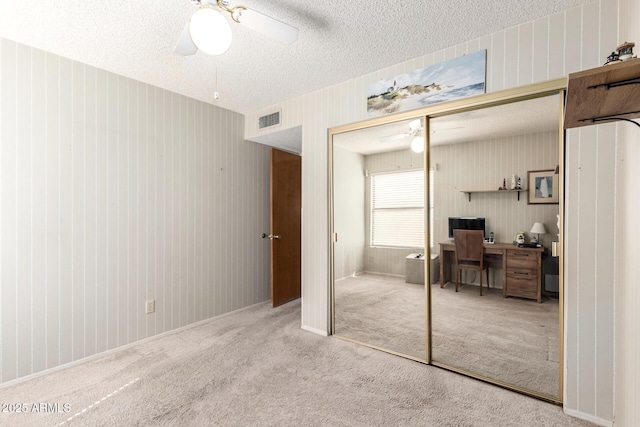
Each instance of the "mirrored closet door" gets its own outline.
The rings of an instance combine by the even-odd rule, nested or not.
[[[330,129],[330,196],[332,331],[336,336],[454,371],[558,403],[562,397],[562,258],[551,253],[557,242],[561,243],[564,135],[561,127],[565,81],[559,80],[432,106],[412,112]],[[458,269],[466,255],[483,261],[479,268]]]
[[[430,168],[433,172],[433,251],[438,254],[441,275],[439,285],[431,285],[431,338],[433,363],[542,395],[558,399],[560,395],[560,302],[558,290],[558,259],[551,256],[551,247],[559,238],[559,185],[560,103],[558,94],[438,117],[430,120]],[[485,242],[473,247],[470,234],[456,233],[456,229],[480,230]],[[469,257],[482,260],[482,269],[475,262],[470,270],[461,257],[466,250]],[[528,247],[518,247],[516,242],[521,236]],[[456,287],[456,265],[460,267]]]
[[[336,234],[334,245],[334,331],[336,335],[417,359],[426,361],[424,246],[424,136],[422,132],[424,119],[413,119],[334,135],[332,144],[333,192],[333,229]]]

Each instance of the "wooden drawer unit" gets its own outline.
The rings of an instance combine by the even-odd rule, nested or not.
[[[533,269],[507,267],[507,276],[510,277],[525,279],[533,279],[538,277],[537,272]]]
[[[527,278],[507,276],[507,280],[508,284],[507,295],[533,299],[538,299],[538,295],[537,278]]]
[[[513,296],[534,299],[541,303],[541,254],[542,248],[538,250],[534,249],[508,249],[506,255],[506,280],[504,288],[504,296]]]
[[[536,269],[538,262],[539,252],[512,249],[507,251],[507,268],[513,267],[516,268],[521,268]]]
[[[541,303],[541,254],[545,248],[519,248],[510,243],[503,243],[497,242],[493,244],[485,244],[485,263],[492,268],[498,269],[502,272],[503,297],[511,296],[534,299]],[[454,262],[455,246],[452,241],[440,242],[440,288],[452,281],[452,274]]]

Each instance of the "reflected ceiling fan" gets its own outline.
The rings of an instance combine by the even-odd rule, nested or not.
[[[381,143],[385,143],[400,140],[411,137],[411,148],[414,152],[419,153],[423,152],[424,150],[423,128],[422,128],[420,119],[416,119],[408,122],[409,130],[407,133],[403,133],[392,135],[380,137],[379,140]]]
[[[424,141],[423,134],[424,130],[421,124],[421,119],[415,119],[408,123],[409,128],[409,132],[381,137],[378,139],[382,143],[386,143],[411,137],[411,149],[418,154],[424,151]],[[454,126],[437,130],[432,128],[430,133],[433,134],[466,128],[463,126]]]
[[[230,7],[230,0],[190,0],[197,5],[198,9],[186,24],[181,34],[175,49],[176,54],[187,56],[195,54],[198,49],[209,55],[219,55],[225,52],[229,48],[232,38],[231,27],[222,12],[227,12],[235,23],[241,24],[259,33],[285,44],[291,44],[297,40],[299,29],[256,11],[243,6]]]

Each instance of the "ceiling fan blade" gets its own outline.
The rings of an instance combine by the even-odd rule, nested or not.
[[[298,29],[294,27],[256,11],[244,8],[238,11],[237,22],[266,36],[285,44],[291,44],[297,40],[299,31]]]
[[[193,55],[197,52],[197,48],[193,42],[190,35],[189,28],[190,23],[187,22],[180,36],[174,52],[177,54],[185,56]]]
[[[431,130],[432,135],[433,134],[438,133],[451,131],[466,128],[463,126],[455,126],[455,127],[436,129]]]
[[[409,127],[412,132],[417,130],[417,129],[421,128],[421,119],[416,119],[409,122]]]
[[[398,134],[394,135],[384,136],[379,138],[379,142],[384,143],[390,142],[398,140],[403,139],[409,136],[409,134]]]

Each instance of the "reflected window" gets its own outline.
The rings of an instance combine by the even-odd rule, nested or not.
[[[371,174],[371,246],[419,248],[424,248],[424,172],[420,170],[405,171],[389,173]]]

